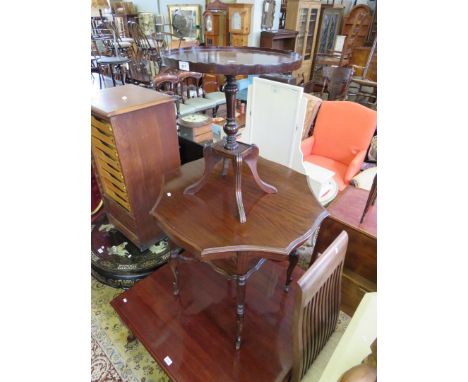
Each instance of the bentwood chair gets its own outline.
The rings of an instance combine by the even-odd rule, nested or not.
[[[195,111],[194,109],[184,109],[180,103],[181,98],[178,93],[179,85],[179,81],[178,76],[170,73],[164,73],[158,75],[153,78],[153,86],[156,91],[161,92],[167,94],[171,96],[175,99],[176,111],[177,117],[185,115]]]
[[[157,41],[150,36],[145,35],[138,23],[131,21],[128,24],[128,31],[133,41],[132,47],[129,53],[132,59],[130,74],[135,83],[147,85],[151,84],[153,77],[160,72],[162,64],[162,60],[159,47]]]
[[[341,281],[344,262],[348,244],[348,234],[343,230],[329,247],[321,254],[297,282],[297,289],[295,299],[293,322],[293,362],[291,374],[291,382],[297,382],[302,379],[334,331],[338,320],[341,300]]]

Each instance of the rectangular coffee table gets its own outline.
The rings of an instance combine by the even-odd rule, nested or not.
[[[115,298],[111,303],[123,321],[173,381],[282,381],[287,377],[292,365],[292,316],[296,287],[292,286],[287,294],[284,290],[287,262],[275,262],[267,261],[260,270],[251,276],[246,294],[246,312],[244,322],[244,338],[241,350],[236,352],[233,341],[237,326],[232,313],[236,305],[236,284],[213,271],[208,264],[197,262],[181,262],[179,270],[182,281],[180,296],[174,296],[172,285],[173,277],[169,267],[165,265],[127,291]],[[296,281],[303,274],[303,270],[297,267],[292,275]]]

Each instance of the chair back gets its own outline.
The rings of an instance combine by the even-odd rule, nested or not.
[[[359,36],[361,29],[361,24],[366,21],[366,19],[369,15],[369,7],[362,5],[354,7],[354,19],[350,31],[345,40],[342,51],[341,56],[341,61],[348,59],[352,56],[352,52],[355,47],[360,45],[359,42]]]
[[[166,73],[168,74],[161,74],[154,77],[153,82],[154,87],[156,91],[162,92],[171,95],[176,95],[178,87],[179,80],[177,76],[172,74]]]
[[[327,89],[328,96],[328,100],[333,100],[346,99],[350,82],[354,73],[354,67],[348,67],[325,66],[322,69],[323,86],[322,91],[321,98],[323,98],[323,92]]]
[[[313,135],[315,139],[311,154],[325,157],[336,161],[348,166],[355,157],[360,151],[367,150],[377,125],[377,112],[355,102],[343,101],[323,101],[316,120]]]
[[[202,73],[187,71],[181,71],[178,75],[179,82],[181,87],[180,90],[182,97],[187,99],[199,97],[204,97],[205,95],[202,85],[202,77],[203,77]],[[194,90],[194,93],[191,93],[191,90]],[[191,95],[194,94],[194,97]]]
[[[203,74],[202,86],[205,93],[210,93],[220,91],[220,87],[218,79],[218,76],[214,74]]]
[[[291,381],[296,382],[301,380],[334,331],[338,320],[341,300],[341,281],[343,268],[348,242],[348,234],[343,230],[329,247],[316,260],[297,282],[297,289],[295,299],[293,322],[293,361]]]

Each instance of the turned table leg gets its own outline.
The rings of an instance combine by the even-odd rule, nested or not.
[[[293,251],[289,256],[289,265],[287,270],[286,281],[284,289],[285,293],[289,291],[289,286],[292,281],[292,273],[294,269],[298,262],[299,257],[297,251]]]
[[[238,276],[237,281],[237,316],[236,339],[236,350],[239,350],[241,345],[241,336],[243,325],[244,313],[245,293],[246,275],[241,275],[243,276]]]
[[[169,266],[173,274],[174,278],[173,286],[174,290],[174,295],[178,296],[180,291],[179,287],[179,283],[178,264],[178,249],[171,243],[170,247],[170,251]]]

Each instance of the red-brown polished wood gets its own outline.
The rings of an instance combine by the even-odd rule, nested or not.
[[[361,224],[360,219],[369,195],[369,191],[349,186],[339,194],[335,200],[328,206],[329,216],[322,222],[312,258],[312,262],[318,253],[322,253],[339,234],[344,230],[348,233],[349,238],[348,251],[346,257],[343,275],[342,296],[342,303],[341,310],[350,315],[354,313],[365,292],[373,292],[377,290],[377,205],[371,205]]]
[[[246,223],[240,223],[236,215],[237,205],[234,197],[234,175],[231,167],[225,177],[221,177],[222,162],[218,162],[202,189],[196,195],[184,195],[183,190],[201,177],[205,165],[202,159],[185,164],[178,169],[166,175],[164,188],[154,206],[151,212],[165,233],[178,245],[199,258],[208,260],[217,258],[224,253],[230,254],[240,251],[262,252],[270,258],[285,260],[290,253],[310,237],[328,213],[320,204],[309,189],[306,176],[284,166],[259,157],[257,166],[259,175],[268,183],[276,187],[279,192],[269,195],[259,189],[247,165],[243,169],[243,189],[244,205],[249,217]]]
[[[219,142],[213,145],[213,150],[205,150],[203,154],[211,154],[211,158],[205,157],[207,164],[207,170],[214,162],[216,157],[224,157],[233,161],[236,172],[236,184],[235,191],[239,217],[241,223],[245,223],[246,219],[241,186],[242,163],[243,157],[247,155],[248,145],[239,145],[236,139],[238,128],[235,116],[236,95],[238,88],[235,76],[241,74],[260,74],[290,71],[299,67],[301,59],[300,54],[275,49],[244,47],[237,48],[227,47],[208,46],[195,48],[172,50],[165,54],[164,61],[167,66],[204,73],[215,74],[224,74],[226,78],[226,83],[224,87],[224,91],[226,98],[226,123],[223,128],[226,135],[224,143]],[[193,193],[198,192],[200,186],[204,184],[208,171],[204,172],[202,180],[187,191]],[[253,166],[249,165],[250,170],[255,168],[256,162]],[[266,183],[260,180],[260,184]],[[271,191],[274,188],[268,187]]]
[[[278,263],[267,261],[262,268],[250,278],[246,292],[246,314],[244,322],[244,340],[240,351],[236,352],[232,344],[236,324],[232,313],[236,305],[236,283],[227,280],[202,263],[181,263],[179,269],[182,282],[180,295],[176,298],[172,293],[172,275],[168,266],[164,266],[113,300],[111,304],[125,323],[170,377],[174,381],[187,382],[229,381],[263,382],[282,381],[286,379],[292,364],[292,317],[296,286],[292,287],[289,293],[284,293],[286,263]],[[298,268],[292,274],[297,281],[304,271]],[[165,356],[170,356],[172,363],[169,367],[164,361]]]
[[[220,176],[223,169],[222,161],[213,163],[205,177],[204,187],[195,195],[185,194],[184,189],[200,176],[204,168],[202,160],[191,162],[166,175],[164,189],[151,212],[164,232],[168,235],[172,242],[192,253],[195,259],[213,264],[214,260],[229,259],[233,265],[228,268],[217,265],[219,271],[237,281],[237,320],[236,349],[240,348],[244,311],[244,297],[245,285],[253,270],[257,270],[262,262],[251,262],[252,256],[281,261],[290,260],[286,289],[291,281],[290,275],[297,262],[297,256],[291,253],[312,235],[327,213],[309,189],[306,176],[279,164],[260,158],[258,158],[258,173],[270,184],[274,184],[279,192],[272,194],[266,194],[258,188],[258,179],[249,172],[250,165],[238,170],[243,171],[244,204],[250,219],[245,223],[240,222],[235,214],[238,203],[232,196],[234,178],[238,171],[231,168],[227,170],[226,175]],[[172,249],[170,265],[174,275],[174,293],[179,294],[179,282],[183,284],[183,279],[178,276],[177,267],[179,263],[177,253]]]
[[[174,100],[169,96],[135,85],[126,85],[93,92],[91,101],[92,125],[92,141],[93,163],[98,166],[96,173],[104,203],[104,207],[111,223],[129,239],[143,251],[163,237],[163,233],[149,213],[150,209],[161,190],[164,173],[180,166],[180,160],[174,110]]]
[[[165,65],[179,69],[179,61],[184,61],[189,63],[189,70],[202,73],[233,75],[274,73],[283,72],[288,72],[298,68],[301,63],[301,57],[298,53],[275,49],[247,47],[228,47],[207,46],[203,47],[197,47],[177,49],[171,50],[164,54],[163,61]]]

